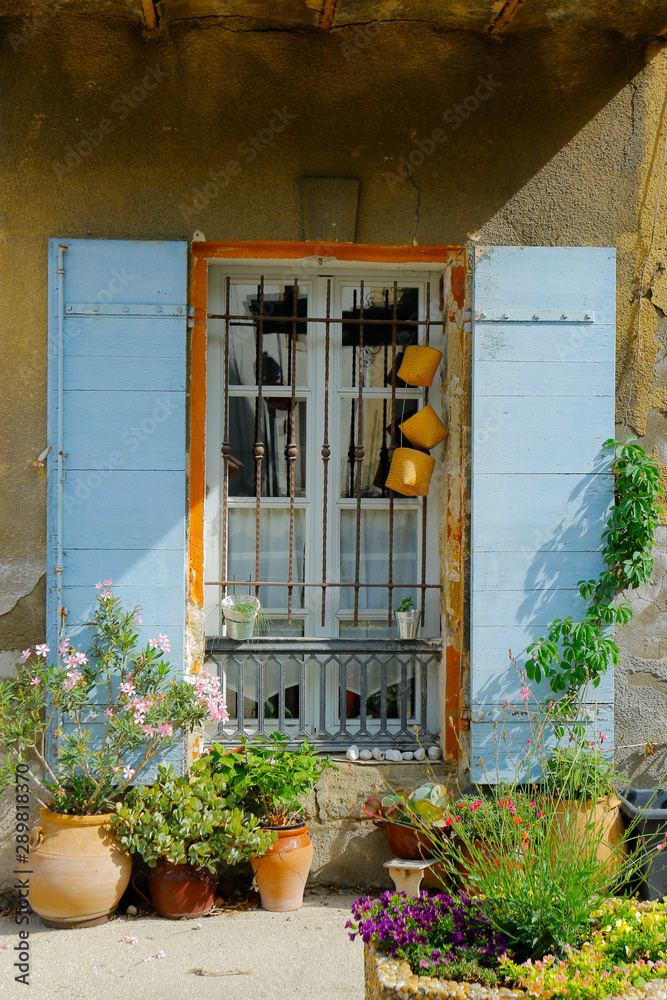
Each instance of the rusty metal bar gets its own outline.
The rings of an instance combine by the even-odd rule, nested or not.
[[[285,684],[286,664],[282,658],[277,662],[279,674],[278,718],[279,720],[278,729],[280,733],[285,733]]]
[[[363,392],[364,370],[364,282],[360,281],[359,317],[359,359],[357,377],[358,384],[357,441],[355,451],[355,457],[357,472],[356,495],[355,567],[354,616],[353,620],[354,626],[358,625],[359,599],[360,557],[361,533],[361,505],[362,471],[364,454],[363,437]]]
[[[391,439],[389,453],[389,458],[391,462],[396,445],[396,405],[396,374],[397,320],[397,282],[394,280],[393,287],[392,345],[391,386],[391,419],[390,423],[391,431]],[[394,513],[394,490],[389,490],[389,542],[388,565],[388,610],[387,623],[389,627],[392,623],[393,557]]]
[[[254,450],[256,466],[256,513],[255,536],[255,581],[259,581],[260,573],[260,543],[261,521],[261,489],[262,463],[264,452],[262,436],[263,347],[264,297],[264,277],[263,274],[260,278],[259,293],[259,312],[257,330],[256,369],[256,376],[258,391],[256,402],[255,431],[256,436]],[[256,582],[255,589],[255,596],[259,599],[259,586]]]
[[[295,464],[298,453],[295,433],[296,393],[296,358],[297,324],[296,317],[292,323],[292,340],[290,354],[290,380],[291,392],[290,415],[290,439],[287,451],[287,455],[289,463],[289,497],[290,503],[289,526],[289,552],[288,583],[288,626],[292,625],[293,579],[294,533]],[[298,278],[295,277],[293,287],[293,314],[297,315],[299,289]]]
[[[207,319],[224,319],[244,321],[246,325],[250,325],[252,318],[246,315],[228,314],[222,314],[207,314]],[[401,327],[413,326],[418,327],[425,326],[427,321],[423,319],[415,320],[401,320]],[[387,325],[387,319],[363,319],[364,325]],[[303,317],[297,316],[281,316],[280,321],[285,323],[292,322],[303,322]],[[331,317],[329,321],[332,324],[350,324],[350,318],[339,318]],[[311,323],[326,323],[326,317],[316,317],[310,316],[307,320]],[[428,326],[446,326],[446,320],[435,320],[431,319]]]
[[[336,588],[377,588],[381,585],[383,589],[389,589],[387,584],[369,583],[313,582],[304,582],[294,583],[297,588],[313,587],[321,589]],[[258,587],[286,587],[285,581],[280,582],[270,581],[251,581],[243,581],[243,586]],[[224,580],[220,581],[205,581],[205,586],[238,586],[241,582],[237,580]],[[413,583],[391,583],[391,589],[408,588],[420,589],[421,585],[418,581]],[[443,584],[435,583],[426,583],[426,589],[442,589]]]
[[[228,507],[229,463],[231,452],[229,438],[229,319],[225,319],[224,371],[224,382],[223,405],[224,412],[223,425],[223,439],[221,450],[223,461],[222,523],[222,544],[221,563],[223,580],[227,576],[228,564],[228,524],[229,520]],[[226,314],[230,309],[230,288],[231,280],[228,275],[226,279]],[[226,597],[226,587],[222,597]]]
[[[331,310],[331,281],[329,277],[327,284],[325,334],[325,383],[324,406],[324,435],[321,453],[323,464],[323,522],[322,579],[327,580],[327,529],[328,507],[328,466],[330,457],[329,434],[329,390],[330,368],[330,332]],[[321,602],[321,625],[325,626],[326,610],[326,588],[323,586]]]
[[[421,515],[422,519],[421,530],[421,544],[422,548],[421,559],[421,625],[425,628],[426,567],[427,569],[427,498],[425,495],[422,499],[422,508]],[[429,346],[430,340],[430,315],[431,309],[430,286],[430,280],[426,285],[426,290],[425,313],[426,318],[425,335],[425,343]],[[428,405],[429,399],[429,390],[427,386],[424,391],[424,406]]]

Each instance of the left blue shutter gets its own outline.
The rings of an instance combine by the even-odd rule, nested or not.
[[[141,643],[162,632],[171,640],[170,662],[177,673],[183,671],[185,627],[185,411],[187,308],[187,243],[53,239],[49,245],[48,489],[47,576],[47,642],[54,655],[61,631],[84,649],[88,646],[85,624],[93,613],[96,581],[109,579],[126,606],[142,604]]]

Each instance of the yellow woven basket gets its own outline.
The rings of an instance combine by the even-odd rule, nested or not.
[[[435,458],[423,452],[407,448],[397,448],[394,452],[386,484],[387,488],[406,496],[427,496],[431,477],[435,464]]]
[[[428,404],[404,422],[399,424],[399,428],[408,440],[418,446],[430,450],[443,441],[448,435],[448,430],[430,404]]]
[[[406,384],[413,386],[430,386],[442,358],[442,352],[429,346],[423,345],[408,345],[405,350],[402,362],[397,374]]]

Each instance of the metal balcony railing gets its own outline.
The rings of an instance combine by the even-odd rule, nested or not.
[[[307,737],[322,751],[342,751],[352,744],[416,750],[418,743],[431,744],[437,740],[437,674],[442,658],[442,642],[436,639],[398,640],[297,639],[256,639],[240,642],[218,637],[208,641],[206,661],[208,668],[218,670],[230,715],[229,722],[219,725],[217,740],[238,746],[242,735],[250,738],[277,732],[288,736],[295,746]]]

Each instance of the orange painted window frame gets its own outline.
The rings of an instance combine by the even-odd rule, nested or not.
[[[208,261],[216,259],[287,260],[307,257],[382,264],[451,265],[451,295],[449,318],[455,320],[462,339],[462,357],[466,356],[462,321],[465,304],[466,254],[463,246],[385,246],[347,243],[311,242],[250,241],[246,242],[199,242],[191,244],[192,258],[190,292],[190,303],[194,311],[194,324],[191,332],[190,353],[189,475],[188,510],[188,605],[196,614],[204,608],[204,529],[207,305]],[[456,518],[447,517],[448,564],[451,572],[454,563],[460,563],[455,594],[451,586],[446,586],[445,601],[449,635],[446,652],[445,711],[447,725],[443,738],[446,757],[459,758],[458,739],[462,721],[461,696],[463,613],[463,544],[465,500],[465,475],[461,456],[460,494],[454,507]]]

